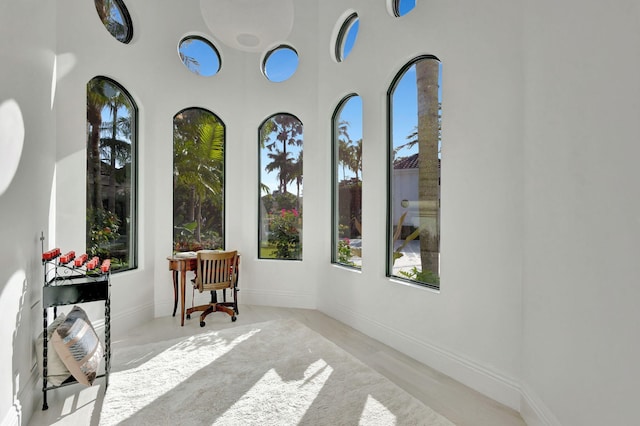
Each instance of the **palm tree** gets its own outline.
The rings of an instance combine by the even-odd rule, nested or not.
[[[416,77],[418,97],[418,127],[417,135],[419,150],[419,168],[418,197],[420,204],[420,244],[421,264],[423,272],[430,271],[437,275],[439,271],[439,242],[440,238],[439,209],[439,161],[438,156],[439,134],[439,111],[438,92],[439,62],[434,59],[424,59],[416,62]]]
[[[113,0],[95,0],[95,6],[100,19],[109,32],[117,39],[121,41],[126,39],[127,33],[127,29],[124,23],[117,20],[116,16],[119,16],[121,12]],[[117,9],[117,15],[112,11]]]
[[[296,195],[296,208],[298,212],[301,212],[300,193],[300,189],[302,184],[303,178],[303,151],[300,151],[296,160],[292,165],[291,176],[291,180],[295,181],[297,190]]]
[[[87,201],[87,220],[86,224],[87,250],[94,255],[100,253],[108,256],[112,254],[110,244],[121,235],[117,230],[121,225],[128,226],[129,200],[126,196],[124,211],[117,212],[116,205],[117,182],[121,182],[126,179],[127,165],[131,163],[131,150],[130,141],[133,107],[127,95],[114,83],[102,77],[96,77],[87,84]],[[103,176],[107,176],[108,180],[106,184],[108,190],[106,209],[103,203]],[[124,233],[130,239],[130,234],[126,227]],[[122,116],[118,117],[119,112]]]
[[[356,182],[359,182],[359,173],[362,169],[362,139],[360,139],[350,146],[349,152],[350,151],[348,167],[355,173]]]
[[[268,172],[279,170],[280,191],[287,194],[286,183],[292,180],[290,178],[291,171],[288,154],[288,147],[298,147],[302,146],[302,134],[303,128],[302,124],[295,116],[288,114],[279,114],[269,119],[270,124],[264,126],[261,136],[261,144],[271,152],[269,156],[273,161],[264,168]],[[269,142],[269,136],[275,132],[275,138]],[[272,156],[274,150],[276,155]]]
[[[337,129],[338,145],[338,161],[340,165],[342,165],[343,176],[343,180],[346,179],[346,168],[350,168],[349,164],[352,162],[352,152],[350,151],[351,139],[348,133],[349,122],[345,120],[341,120],[338,125]]]
[[[109,148],[108,152],[102,152],[102,158],[109,158],[110,163],[109,180],[108,209],[111,213],[116,211],[116,194],[117,190],[116,181],[116,173],[118,166],[123,167],[130,162],[131,158],[130,142],[127,142],[126,139],[130,140],[131,130],[131,105],[127,96],[121,91],[116,89],[111,97],[109,97],[106,107],[109,108],[112,119],[111,123],[103,123],[107,129],[102,128],[110,133],[110,137],[106,138],[101,138],[101,146]],[[124,109],[125,116],[118,118],[118,112]],[[118,139],[118,134],[121,134],[124,140]]]
[[[201,242],[204,220],[202,208],[204,204],[209,203],[217,208],[222,208],[224,183],[224,126],[215,115],[197,108],[192,108],[174,116],[174,187],[177,193],[187,193],[189,197],[187,210],[189,215],[188,219],[196,224],[194,234],[196,241]]]
[[[350,165],[353,161],[352,151],[351,149],[350,140],[338,139],[338,153],[339,163],[342,167],[343,176],[343,180],[346,180],[346,170],[347,168],[351,169]]]
[[[267,155],[272,161],[264,167],[266,172],[277,172],[277,175],[279,183],[278,191],[282,194],[287,194],[287,185],[291,180],[290,178],[293,167],[293,160],[288,152],[282,151],[276,148],[273,152],[268,153]]]
[[[200,65],[199,61],[195,58],[185,54],[182,50],[182,48],[187,48],[194,40],[192,37],[191,39],[187,39],[182,42],[180,46],[179,53],[181,60],[189,70],[199,75],[200,73]]]
[[[109,99],[104,92],[106,81],[100,78],[94,78],[87,84],[87,111],[88,133],[87,168],[87,208],[102,208],[101,180],[100,134],[102,125],[102,111],[105,106],[108,105]]]

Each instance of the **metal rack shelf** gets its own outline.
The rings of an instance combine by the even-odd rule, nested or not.
[[[106,261],[102,266],[88,267],[86,257],[80,266],[72,265],[75,255],[69,256],[65,259],[57,248],[41,254],[44,272],[44,283],[42,296],[43,314],[43,405],[42,410],[48,409],[47,398],[47,391],[79,383],[72,376],[60,385],[48,385],[47,366],[48,353],[47,330],[49,324],[48,317],[48,310],[53,307],[53,318],[57,317],[57,307],[61,306],[99,301],[104,301],[105,307],[105,317],[104,350],[105,368],[104,372],[95,378],[105,377],[105,390],[108,385],[111,353],[110,344],[110,265]],[[43,235],[40,241],[44,241]]]

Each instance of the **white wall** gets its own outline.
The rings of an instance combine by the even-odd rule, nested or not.
[[[27,419],[34,408],[34,392],[37,375],[31,370],[35,365],[33,339],[41,329],[41,309],[39,302],[42,285],[41,245],[40,236],[50,237],[49,215],[54,174],[55,136],[56,122],[51,99],[55,44],[56,3],[31,0],[18,1],[0,0],[0,310],[3,320],[0,332],[0,424],[11,425]]]
[[[392,180],[393,185],[392,189],[394,196],[394,204],[392,207],[392,224],[398,224],[402,214],[407,213],[403,222],[403,226],[413,226],[418,227],[420,223],[418,197],[418,168],[410,169],[398,169],[394,170]],[[401,202],[405,200],[409,201],[408,206],[403,206]]]
[[[522,207],[521,137],[522,125],[521,7],[517,2],[503,1],[477,2],[418,1],[414,11],[399,19],[390,16],[383,2],[349,2],[360,15],[360,29],[355,47],[345,63],[335,64],[325,54],[331,29],[346,7],[342,1],[324,2],[320,17],[320,97],[318,121],[328,117],[339,100],[353,90],[363,97],[363,264],[361,273],[329,265],[330,241],[325,237],[323,255],[319,268],[319,309],[391,345],[512,407],[519,407],[518,377],[520,368]],[[421,54],[435,54],[443,63],[441,290],[437,292],[392,281],[385,277],[386,230],[386,93],[395,75],[406,62]],[[328,235],[331,217],[327,214],[319,230]],[[322,131],[321,139],[331,140],[327,125]],[[326,188],[324,205],[329,205],[330,193]]]
[[[0,328],[4,341],[12,341],[12,350],[0,351],[0,362],[13,368],[0,370],[0,421],[16,424],[21,409],[13,406],[17,394],[24,413],[30,413],[38,396],[31,341],[40,328],[40,232],[64,250],[84,247],[84,215],[86,84],[94,75],[107,75],[122,84],[135,98],[140,113],[139,224],[139,269],[113,276],[113,334],[145,320],[171,313],[173,297],[165,256],[171,252],[172,116],[185,107],[200,106],[215,112],[227,125],[227,247],[237,247],[243,254],[241,302],[317,308],[521,411],[530,424],[632,424],[634,387],[640,377],[635,361],[640,355],[636,337],[640,316],[634,306],[640,292],[635,284],[639,234],[637,174],[640,52],[639,6],[631,0],[602,4],[509,1],[461,2],[420,1],[413,12],[403,18],[391,18],[383,1],[295,0],[296,22],[288,41],[300,52],[300,68],[291,80],[278,84],[267,82],[259,72],[260,55],[238,51],[219,44],[224,68],[213,78],[198,77],[186,71],[178,59],[177,42],[186,34],[210,35],[195,1],[190,7],[168,0],[127,2],[134,22],[134,39],[128,46],[115,41],[101,25],[91,2],[61,0],[56,3],[0,0],[0,105],[18,105],[24,120],[24,144],[15,176],[0,197],[0,230],[5,243],[0,256],[0,307],[12,326]],[[395,74],[408,61],[420,54],[434,54],[443,61],[442,235],[441,290],[437,292],[388,280],[385,276],[386,92]],[[277,111],[296,114],[305,125],[305,210],[303,262],[257,260],[257,125]],[[363,99],[363,269],[357,272],[330,265],[330,117],[341,98],[355,91]],[[330,57],[330,38],[338,20],[349,8],[359,13],[361,21],[357,43],[346,61],[338,65]],[[57,91],[52,111],[51,91],[54,52],[57,56]]]
[[[532,407],[523,406],[524,413],[537,409],[549,424],[578,425],[638,425],[637,397],[640,378],[640,342],[639,278],[640,204],[639,176],[640,58],[640,4],[633,0],[621,0],[613,2],[549,1],[527,2],[525,9],[525,131],[524,135],[525,217],[523,300],[523,385]]]

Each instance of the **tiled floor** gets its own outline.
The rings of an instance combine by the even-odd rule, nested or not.
[[[282,318],[295,318],[335,343],[459,426],[467,425],[480,426],[525,426],[524,422],[518,413],[478,393],[446,376],[347,326],[315,310],[293,309],[242,305],[237,322],[232,323],[226,314],[208,315],[205,328],[200,328],[198,319],[187,320],[184,327],[180,327],[178,318],[170,317],[159,318],[129,331],[125,336],[113,336],[112,351],[116,352],[119,347],[170,338],[192,335],[201,332]],[[94,413],[94,407],[100,407],[104,391],[104,379],[98,379],[94,385],[88,388],[77,385],[65,387],[48,393],[49,410],[43,411],[38,408],[28,424],[32,426],[53,425],[98,425],[99,413]]]

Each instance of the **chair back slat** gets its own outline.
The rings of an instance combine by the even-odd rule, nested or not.
[[[236,251],[217,252],[199,251],[197,254],[197,265],[196,286],[200,292],[214,290],[219,290],[227,288],[232,288],[235,284],[237,277],[238,256]]]

